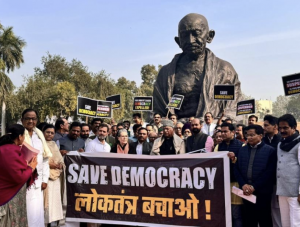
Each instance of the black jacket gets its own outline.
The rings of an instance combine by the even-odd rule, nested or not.
[[[270,143],[270,141],[267,135],[266,134],[263,138],[263,140],[265,143],[266,144],[273,147],[277,152],[277,147],[279,142],[280,142],[282,138],[280,134],[275,134],[272,139]]]
[[[230,142],[228,146],[225,141],[224,141],[218,145],[218,150],[219,152],[224,151],[234,152],[234,153],[237,158],[239,150],[243,145],[244,144],[240,141],[234,138]],[[229,159],[230,165],[230,182],[235,182],[237,181],[234,174],[234,168],[235,164]]]
[[[249,185],[253,185],[254,189],[255,189],[256,193],[272,193],[273,189],[273,180],[276,173],[276,152],[274,148],[265,144],[262,140],[261,144],[258,145],[253,164],[252,175],[252,183]],[[248,167],[250,158],[251,148],[249,144],[240,149],[237,156],[237,161],[235,164],[235,175],[239,184],[240,189],[245,184],[249,184],[247,176]]]
[[[150,155],[151,149],[152,149],[152,145],[148,142],[146,140],[143,144],[142,154],[145,155]],[[129,146],[130,146],[128,154],[137,154],[136,150],[138,143],[139,142],[132,142],[134,143],[130,143]]]
[[[189,152],[205,148],[205,144],[207,140],[208,136],[208,135],[201,132],[197,133],[199,134],[194,134],[191,136],[187,138],[186,143],[186,153],[190,153]]]

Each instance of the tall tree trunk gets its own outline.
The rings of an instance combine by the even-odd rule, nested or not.
[[[6,129],[6,118],[5,120],[6,114],[6,105],[4,101],[3,100],[2,107],[2,113],[1,128],[1,134],[2,136],[5,135]]]

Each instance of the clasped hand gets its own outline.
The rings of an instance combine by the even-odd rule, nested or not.
[[[246,184],[242,187],[244,195],[250,196],[249,195],[253,194],[253,193],[255,190],[253,186],[251,185]]]

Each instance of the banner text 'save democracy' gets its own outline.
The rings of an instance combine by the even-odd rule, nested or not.
[[[227,152],[162,156],[129,155],[105,153],[89,154],[70,152],[66,157],[65,161],[67,166],[67,221],[148,226],[161,226],[165,225],[180,226],[231,226],[229,164]]]

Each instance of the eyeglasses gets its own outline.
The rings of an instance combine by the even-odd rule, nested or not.
[[[178,130],[182,130],[182,127],[177,127],[174,129]]]
[[[158,137],[149,137],[149,139],[156,139]]]
[[[128,138],[128,136],[120,136],[120,138],[125,139],[123,138]]]
[[[37,118],[31,118],[27,117],[23,119],[26,121],[31,121],[29,120],[36,121],[37,121]]]

